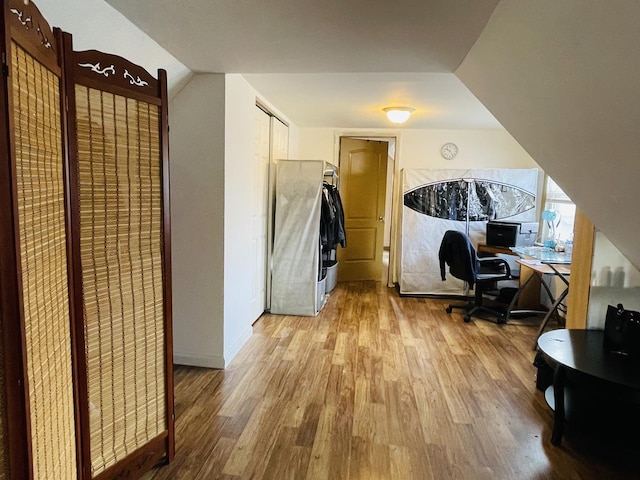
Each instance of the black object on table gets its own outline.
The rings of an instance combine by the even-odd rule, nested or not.
[[[614,429],[631,430],[640,423],[640,360],[605,351],[603,347],[604,332],[600,330],[570,330],[562,329],[544,333],[538,340],[538,346],[545,359],[554,370],[553,385],[545,392],[545,398],[554,411],[554,422],[551,443],[559,446],[564,432],[565,420],[581,423],[599,423],[610,432]]]

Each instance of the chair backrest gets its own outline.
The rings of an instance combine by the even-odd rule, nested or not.
[[[441,242],[439,253],[440,267],[442,280],[446,280],[445,273],[445,264],[449,265],[449,273],[456,278],[468,282],[471,288],[475,284],[478,265],[475,249],[469,239],[464,233],[453,230],[448,230],[445,233]]]

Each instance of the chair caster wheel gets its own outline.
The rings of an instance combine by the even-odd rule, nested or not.
[[[469,323],[471,319],[470,316],[466,315],[465,315],[463,319],[465,323]]]
[[[446,313],[450,314],[452,312],[452,308],[453,307],[449,306],[447,307],[446,308]]]
[[[501,315],[497,317],[497,324],[506,324],[506,319],[504,315]]]

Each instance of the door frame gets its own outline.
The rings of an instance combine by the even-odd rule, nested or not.
[[[277,120],[289,129],[291,125],[283,117],[276,113],[257,97],[254,105],[270,117],[269,149],[270,148],[268,169],[267,176],[267,186],[265,200],[267,208],[266,230],[265,273],[265,288],[264,311],[269,312],[271,307],[272,259],[273,252],[274,232],[275,198],[275,186],[277,162],[278,158],[273,158],[273,144],[274,140],[273,135],[274,130],[273,125],[274,120]],[[289,130],[287,144],[287,158],[289,157],[291,148],[290,132]]]
[[[385,218],[385,222],[390,222],[389,261],[387,279],[387,287],[393,287],[397,281],[396,268],[396,253],[398,242],[399,227],[394,219],[398,218],[398,192],[401,190],[398,160],[399,156],[400,132],[393,130],[385,131],[384,135],[379,132],[361,130],[336,130],[334,133],[334,150],[332,163],[340,168],[340,141],[342,137],[352,138],[377,141],[394,141],[394,150],[390,160],[388,157],[387,171],[392,176],[391,181],[392,187],[389,193],[388,188],[385,193],[387,200],[391,200],[391,206],[389,219]]]

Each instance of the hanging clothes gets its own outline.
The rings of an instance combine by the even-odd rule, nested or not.
[[[331,186],[327,183],[323,181],[322,192],[322,199],[320,227],[321,244],[325,253],[333,248],[334,248],[335,239],[334,237],[335,233],[334,222],[335,224],[336,211],[333,199],[329,192]]]
[[[336,210],[336,216],[334,224],[334,229],[335,239],[334,248],[336,248],[338,244],[344,248],[346,247],[346,235],[344,223],[344,212],[338,188],[334,185],[331,185],[330,191],[330,195],[332,196],[334,206]]]
[[[333,185],[323,181],[322,194],[321,223],[320,228],[321,243],[324,253],[334,249],[338,246],[346,247],[346,235],[344,227],[344,213],[338,189]]]

